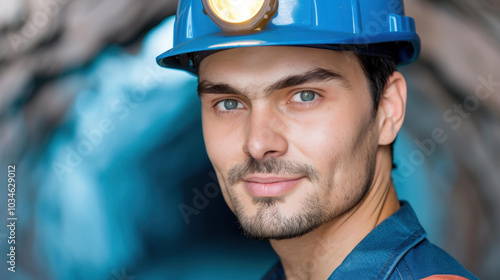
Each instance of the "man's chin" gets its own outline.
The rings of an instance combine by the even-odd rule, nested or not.
[[[305,215],[300,216],[296,215],[285,217],[279,213],[278,209],[268,209],[268,211],[260,211],[255,218],[242,217],[237,215],[240,225],[244,233],[244,235],[253,240],[282,240],[296,238],[300,237],[314,230],[324,224],[327,220],[325,216],[321,213]]]
[[[259,241],[276,240],[284,240],[289,239],[298,238],[312,231],[318,227],[320,226],[315,226],[317,227],[310,228],[305,230],[292,232],[257,232],[246,230],[242,227],[245,236],[250,239]]]
[[[236,195],[232,200],[234,203],[233,213],[235,214],[244,233],[248,238],[256,240],[282,240],[296,238],[300,237],[314,230],[330,220],[331,216],[330,208],[319,203],[321,200],[319,194],[304,196],[304,197],[298,201],[287,196],[265,197],[251,197],[251,201],[247,200],[245,204],[240,201]]]

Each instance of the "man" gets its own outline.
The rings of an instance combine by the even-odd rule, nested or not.
[[[246,235],[254,239],[269,240],[281,259],[263,279],[477,279],[450,256],[429,242],[412,209],[406,202],[399,202],[391,180],[392,158],[392,145],[403,123],[406,104],[406,82],[396,65],[410,63],[418,57],[419,43],[412,19],[404,16],[402,3],[398,0],[280,1],[235,1],[186,0],[179,3],[173,48],[157,58],[161,66],[187,70],[200,76],[198,90],[202,105],[203,131],[208,154],[216,172],[225,200],[238,219]]]

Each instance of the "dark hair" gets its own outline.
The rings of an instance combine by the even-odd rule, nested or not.
[[[356,54],[359,60],[365,75],[367,77],[372,98],[374,107],[374,115],[377,111],[380,100],[382,94],[385,89],[385,86],[388,79],[396,70],[397,72],[397,67],[393,59],[389,58]]]
[[[385,89],[386,84],[388,79],[397,69],[396,63],[393,59],[386,57],[370,56],[366,55],[356,54],[366,77],[367,77],[369,83],[369,87],[371,94],[374,106],[373,115],[375,117],[381,97]],[[393,160],[392,167],[394,170],[397,166],[394,164],[393,147],[394,141],[390,146],[391,154]]]

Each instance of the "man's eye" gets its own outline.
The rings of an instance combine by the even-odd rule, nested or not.
[[[225,99],[216,104],[217,109],[221,111],[229,111],[231,110],[244,108],[243,104],[240,102],[234,99]]]
[[[294,95],[291,100],[291,101],[296,102],[308,102],[312,101],[316,98],[317,94],[313,91],[301,91],[294,94]]]

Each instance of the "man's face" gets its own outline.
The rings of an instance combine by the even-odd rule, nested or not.
[[[378,142],[378,132],[373,114],[373,105],[367,81],[357,58],[351,53],[300,47],[252,47],[227,50],[210,55],[202,61],[199,71],[199,88],[202,105],[203,131],[208,155],[216,171],[225,200],[238,219],[247,236],[258,239],[285,239],[300,236],[344,214],[359,203],[372,183]]]

